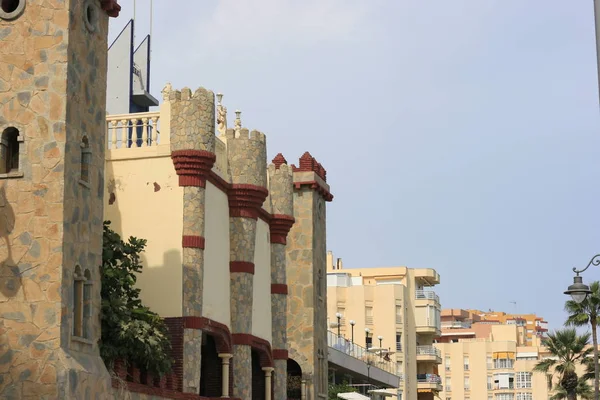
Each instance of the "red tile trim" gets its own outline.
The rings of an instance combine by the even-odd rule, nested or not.
[[[179,177],[179,186],[186,186],[205,187],[205,183],[216,159],[215,154],[204,150],[177,150],[170,153],[177,173]]]
[[[288,285],[286,284],[282,284],[272,283],[271,286],[271,294],[282,294],[287,295],[288,293]]]
[[[233,345],[245,345],[250,346],[259,352],[260,356],[261,367],[274,367],[273,358],[270,343],[264,339],[258,337],[250,334],[240,333],[232,334]]]
[[[274,361],[275,360],[287,360],[289,357],[288,350],[286,349],[273,349],[272,352]]]
[[[251,262],[239,261],[230,261],[230,273],[245,273],[254,274],[255,268],[255,264]]]
[[[205,238],[201,236],[187,235],[183,235],[182,240],[182,247],[185,248],[190,248],[205,249]]]
[[[294,217],[286,215],[280,214],[272,214],[269,224],[270,226],[270,243],[287,244],[287,236],[289,232],[295,221]]]

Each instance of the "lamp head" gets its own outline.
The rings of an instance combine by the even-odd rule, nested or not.
[[[588,295],[592,293],[589,287],[583,283],[581,276],[577,275],[574,278],[574,283],[568,287],[567,291],[564,292],[564,294],[570,295],[575,302],[581,304],[586,299]]]
[[[355,321],[354,320],[350,320],[349,322],[351,326],[354,326],[355,325]]]

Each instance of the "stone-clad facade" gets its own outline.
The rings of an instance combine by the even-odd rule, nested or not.
[[[99,324],[100,280],[98,267],[101,263],[104,173],[106,80],[108,15],[116,16],[120,9],[116,1],[78,0],[51,1],[41,0],[14,0],[0,2],[0,164],[0,228],[2,235],[0,249],[0,399],[83,399],[95,398],[110,391],[110,379],[98,352]]]
[[[290,347],[289,358],[295,361],[300,366],[302,375],[302,399],[326,398],[328,385],[327,353],[328,355],[327,336],[326,267],[326,203],[334,199],[326,182],[326,170],[307,152],[300,158],[298,167],[292,165],[294,191],[293,198],[295,223],[289,234],[287,246],[287,275],[289,291],[288,302],[287,334]]]
[[[332,197],[309,182],[300,182],[295,178],[316,173],[306,170],[304,157],[299,168],[288,165],[281,153],[267,166],[265,134],[248,130],[236,119],[236,129],[223,130],[219,136],[215,135],[215,108],[214,93],[201,88],[193,92],[188,89],[174,90],[168,84],[163,93],[164,102],[161,114],[169,118],[161,122],[161,131],[170,133],[156,144],[152,158],[148,161],[149,149],[125,147],[110,151],[107,169],[110,173],[105,218],[120,223],[115,228],[126,236],[148,237],[160,221],[146,223],[130,211],[138,204],[129,200],[140,196],[139,189],[125,185],[125,179],[144,182],[155,178],[154,168],[172,168],[177,179],[170,181],[170,174],[154,182],[153,187],[169,191],[162,200],[149,194],[145,203],[148,208],[161,207],[163,220],[180,227],[181,245],[177,250],[163,243],[161,234],[149,242],[148,248],[164,247],[164,251],[181,253],[181,261],[154,267],[165,272],[157,284],[151,268],[139,277],[142,289],[142,297],[145,302],[159,306],[173,336],[175,365],[167,387],[158,394],[168,399],[173,393],[198,394],[209,398],[227,396],[242,399],[287,399],[287,369],[290,344],[288,340],[288,272],[290,268],[288,234],[294,223],[298,205],[302,219],[307,212],[323,223],[323,230],[315,233],[319,240],[324,239],[324,202]],[[325,244],[311,241],[302,244],[318,264]],[[310,320],[323,324],[313,332],[324,332],[317,339],[319,355],[327,353],[323,346],[325,323],[317,312]],[[296,204],[295,197],[301,191],[313,200]],[[170,157],[173,167],[160,164],[165,157]],[[141,388],[129,383],[130,390],[139,392]],[[326,359],[321,370],[326,380]],[[157,299],[169,300],[170,305],[165,305]],[[298,326],[305,327],[308,321],[302,321]],[[319,164],[318,174],[325,175]]]

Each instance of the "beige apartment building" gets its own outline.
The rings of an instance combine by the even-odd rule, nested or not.
[[[440,351],[443,359],[443,368],[439,369],[444,388],[439,397],[444,400],[545,400],[549,397],[553,383],[550,377],[533,371],[534,366],[543,358],[548,356],[541,344],[541,335],[534,335],[529,339],[527,333],[527,324],[510,323],[516,318],[509,318],[502,322],[481,317],[480,312],[458,309],[443,309],[442,314],[442,332],[435,345]],[[534,316],[532,320],[536,321],[538,317]]]
[[[533,343],[533,338],[543,336],[548,330],[548,323],[543,318],[538,316],[535,314],[512,314],[503,312],[493,311],[467,310],[468,313],[476,317],[481,322],[506,324],[511,325],[515,325],[525,327],[525,336],[527,344],[532,345]]]
[[[413,269],[405,267],[365,268],[344,269],[341,258],[334,261],[332,252],[327,253],[327,290],[328,324],[330,331],[364,347],[377,358],[390,359],[396,364],[396,373],[402,378],[400,387],[397,392],[397,399],[422,400],[433,400],[442,389],[442,382],[438,372],[438,365],[442,363],[441,352],[432,345],[441,332],[441,308],[439,298],[433,290],[434,286],[440,283],[440,275],[433,269]],[[329,371],[337,376],[338,381],[344,378],[335,371]]]

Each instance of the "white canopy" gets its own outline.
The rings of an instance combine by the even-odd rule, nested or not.
[[[363,395],[359,393],[353,392],[349,392],[347,393],[339,393],[338,392],[337,397],[345,400],[370,400],[370,398]]]

